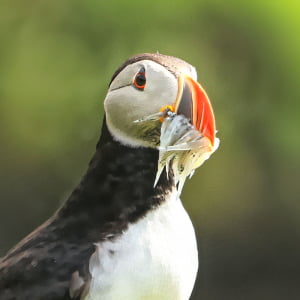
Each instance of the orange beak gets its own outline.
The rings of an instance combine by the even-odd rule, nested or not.
[[[216,129],[215,131],[215,120],[213,110],[209,99],[206,93],[199,83],[197,82],[189,76],[185,75],[180,75],[178,79],[178,85],[179,87],[177,96],[174,105],[174,112],[179,115],[183,115],[189,119],[190,119],[192,125],[204,136],[208,138],[212,146],[214,146]]]

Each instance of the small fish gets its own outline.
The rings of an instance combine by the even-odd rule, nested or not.
[[[179,195],[181,194],[183,186],[187,177],[192,177],[195,170],[202,165],[219,146],[219,139],[215,138],[214,146],[212,146],[208,138],[204,136],[197,130],[194,127],[186,117],[182,115],[173,114],[167,117],[163,122],[161,127],[160,146],[158,147],[159,153],[158,168],[154,185],[156,185],[161,175],[161,174],[165,167],[168,175],[170,167],[174,173],[175,181]]]
[[[219,139],[215,138],[213,147],[207,137],[201,134],[199,130],[196,130],[189,120],[183,115],[178,115],[172,111],[169,107],[166,108],[162,108],[160,112],[135,121],[133,122],[154,121],[161,120],[162,122],[160,140],[160,144],[157,148],[159,152],[158,168],[154,184],[155,187],[165,167],[168,176],[171,167],[173,171],[178,192],[178,196],[181,194],[185,181],[187,177],[191,178],[195,170],[202,165],[219,146]]]

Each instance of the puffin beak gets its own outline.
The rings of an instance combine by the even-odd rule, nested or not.
[[[207,95],[201,85],[189,76],[181,74],[178,79],[178,93],[174,105],[174,112],[177,114],[181,114],[190,119],[192,125],[204,136],[210,141],[212,147],[214,146],[215,140],[215,120],[213,110],[211,104]]]

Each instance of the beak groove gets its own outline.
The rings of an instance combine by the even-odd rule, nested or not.
[[[194,127],[204,136],[208,138],[213,148],[215,140],[215,120],[213,110],[209,99],[206,93],[200,84],[193,79],[189,76],[183,74],[178,77],[178,85],[179,87],[177,96],[174,105],[174,113],[183,115],[189,119]]]

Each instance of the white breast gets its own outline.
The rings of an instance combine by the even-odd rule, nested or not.
[[[194,230],[190,220],[175,192],[167,201],[156,209],[148,213],[145,217],[129,227],[118,239],[97,244],[97,249],[90,261],[90,272],[92,276],[89,292],[84,300],[156,300],[188,300],[193,288],[198,267],[198,255]]]

